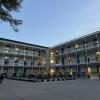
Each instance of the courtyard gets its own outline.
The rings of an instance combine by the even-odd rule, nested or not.
[[[75,80],[59,81],[43,82],[38,82],[34,83],[30,82],[26,82],[13,80],[6,80],[6,78],[3,82],[3,84],[0,84],[0,100],[100,100],[100,80]]]

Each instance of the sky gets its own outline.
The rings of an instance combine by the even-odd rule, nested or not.
[[[10,27],[8,23],[6,23],[0,22],[0,37],[14,40],[26,42],[30,43],[44,46],[51,47],[55,45],[74,38],[78,37],[82,35],[87,34],[93,31],[99,30],[100,28],[100,0],[24,0],[24,2],[22,4],[22,8],[21,8],[19,13],[15,13],[15,12],[12,13],[15,18],[18,18],[23,20],[23,24],[20,26],[19,27],[19,32],[15,33],[11,27]]]

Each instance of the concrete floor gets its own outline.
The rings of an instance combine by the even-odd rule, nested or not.
[[[42,82],[36,83],[26,82],[11,80],[4,80],[2,85],[1,83],[0,86],[0,100],[100,100],[100,80],[74,80],[60,81],[56,82],[58,81],[52,82]]]

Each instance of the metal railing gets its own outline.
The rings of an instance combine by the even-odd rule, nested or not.
[[[97,40],[96,42],[92,42],[82,45],[81,45],[77,48],[72,48],[66,49],[62,52],[60,52],[57,54],[56,55],[56,56],[62,54],[70,53],[73,52],[80,51],[88,49],[90,49],[100,46],[100,40],[98,44],[97,42]]]
[[[73,65],[86,64],[96,63],[100,63],[100,61],[98,61],[95,59],[89,59],[89,62],[88,60],[84,60],[83,58],[83,60],[79,59],[79,60],[76,61],[76,60],[68,62],[68,61],[63,62],[65,63],[58,63],[54,65],[57,66],[64,66]]]

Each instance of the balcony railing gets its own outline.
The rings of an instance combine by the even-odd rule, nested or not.
[[[0,66],[1,66],[5,63],[3,61],[0,61]]]
[[[13,49],[8,49],[10,50],[6,49],[8,50],[5,49],[5,51],[3,47],[1,48],[0,49],[0,53],[11,54],[22,55],[23,57],[23,55],[27,56],[31,56],[38,57],[39,56],[38,52],[34,53],[34,54],[31,52],[24,53],[26,52],[23,51],[25,50],[21,51],[18,52]]]
[[[32,66],[32,64],[30,63],[28,63],[23,66]]]
[[[79,60],[78,59],[77,64],[87,64],[87,61],[85,60]]]
[[[85,45],[80,45],[79,48],[76,48],[77,51],[81,51],[86,49]]]
[[[90,43],[86,44],[86,49],[89,49],[90,47],[90,49],[98,46],[98,43],[96,42],[92,42],[94,43]]]
[[[58,54],[55,55],[65,54],[74,52],[79,51],[80,51],[93,48],[100,46],[100,40],[98,44],[97,40],[96,42],[91,42],[83,45],[79,45],[79,47],[78,48],[74,48],[64,49],[63,52],[59,52]]]
[[[71,53],[69,52],[75,52],[77,50],[74,48],[69,48],[71,49],[67,49],[67,52]]]
[[[87,64],[96,63],[100,63],[100,61],[98,61],[95,59],[84,60],[83,58],[83,60],[81,59],[77,60],[76,62],[76,60],[70,61],[71,62],[66,61],[62,64],[63,63],[58,63],[54,65],[57,66],[65,66],[72,65],[76,65],[79,64],[77,65],[83,64]]]
[[[24,66],[24,64],[22,63],[14,63],[14,66]]]
[[[68,65],[76,65],[78,63],[75,61],[72,61],[68,62]]]
[[[100,63],[100,61],[95,59],[91,59],[87,62],[90,63]]]
[[[0,53],[3,53],[4,52],[4,48],[2,47],[0,47]]]

